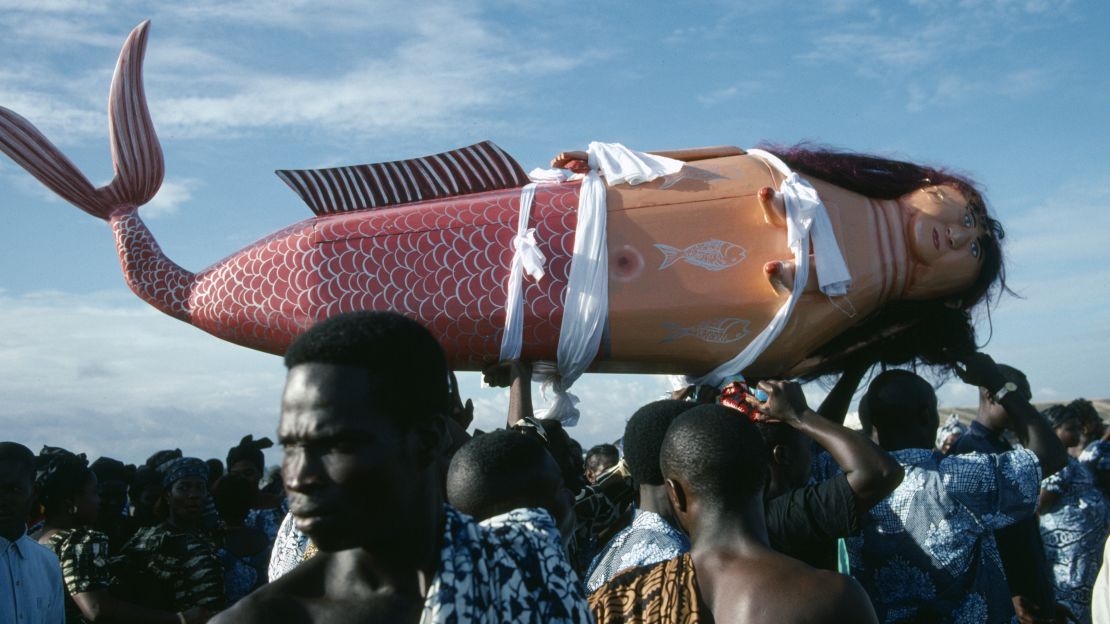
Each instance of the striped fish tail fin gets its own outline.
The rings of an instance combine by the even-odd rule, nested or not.
[[[433,155],[398,161],[320,169],[279,170],[275,172],[309,207],[317,215],[322,215],[368,209],[378,209],[404,204],[488,191],[522,187],[530,181],[524,171],[514,159],[492,142],[486,141],[469,146]]]
[[[116,174],[111,183],[101,189],[117,205],[141,205],[150,201],[157,193],[164,178],[164,157],[150,115],[146,100],[142,71],[150,22],[144,21],[132,31],[123,46],[112,80],[109,101],[109,126],[111,153]]]

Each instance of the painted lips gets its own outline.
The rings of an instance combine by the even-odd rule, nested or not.
[[[940,248],[940,239],[938,230],[934,227],[932,235],[933,241],[935,247],[939,252]]]

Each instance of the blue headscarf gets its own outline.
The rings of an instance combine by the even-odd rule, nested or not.
[[[170,489],[174,483],[182,479],[194,477],[203,480],[207,484],[208,476],[208,466],[203,460],[192,457],[182,457],[170,461],[161,466],[160,470],[163,476],[162,481],[163,489]]]

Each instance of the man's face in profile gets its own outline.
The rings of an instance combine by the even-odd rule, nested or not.
[[[372,551],[389,550],[391,541],[403,528],[407,511],[421,494],[413,484],[419,467],[416,460],[417,437],[415,433],[401,428],[378,407],[382,403],[375,400],[369,371],[361,368],[319,363],[305,363],[290,368],[283,396],[278,435],[284,449],[283,474],[291,509],[298,529],[306,533],[322,551],[333,551],[362,546]]]

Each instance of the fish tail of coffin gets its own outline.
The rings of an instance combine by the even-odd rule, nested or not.
[[[142,68],[149,22],[143,22],[131,32],[123,46],[112,81],[109,102],[110,147],[116,176],[108,185],[96,189],[73,163],[30,122],[13,111],[0,106],[0,149],[52,191],[91,215],[106,220],[117,210],[130,210],[149,201],[160,188],[164,175],[163,155],[147,107],[142,77]]]
[[[0,149],[52,191],[87,213],[111,223],[126,281],[135,293],[161,311],[183,320],[188,317],[188,291],[194,276],[165,257],[152,235],[136,214],[138,206],[147,203],[158,192],[164,177],[164,159],[147,106],[142,73],[149,24],[146,20],[132,31],[123,45],[112,80],[108,107],[111,152],[116,176],[105,186],[96,189],[74,164],[30,122],[11,110],[0,107]]]

